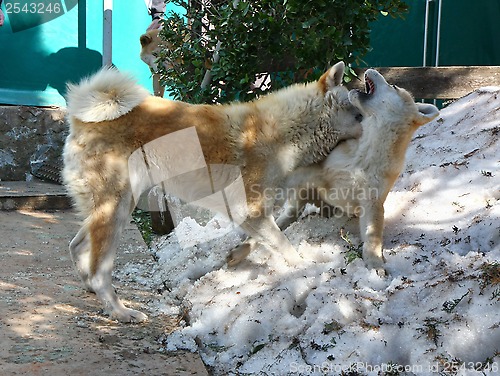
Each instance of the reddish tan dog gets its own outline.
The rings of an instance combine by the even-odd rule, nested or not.
[[[164,41],[160,38],[158,29],[153,29],[155,30],[150,30],[140,36],[141,49],[140,56],[141,60],[145,62],[150,68],[152,74],[154,95],[156,96],[163,97],[165,88],[160,84],[160,76],[157,72],[158,70],[156,61],[159,52],[162,47],[168,48],[168,43]]]
[[[347,99],[347,90],[341,85],[345,64],[339,63],[329,69],[317,82],[291,86],[251,102],[226,105],[193,105],[152,96],[129,77],[113,69],[105,69],[77,85],[69,85],[67,97],[70,133],[66,141],[64,153],[64,177],[68,190],[84,220],[82,227],[70,244],[70,253],[79,273],[89,290],[94,291],[112,317],[125,322],[147,320],[146,314],[125,307],[118,297],[111,283],[113,265],[117,244],[123,227],[136,203],[129,163],[131,156],[165,136],[170,136],[189,129],[194,129],[204,162],[209,166],[236,166],[240,169],[246,208],[241,227],[250,238],[228,255],[228,264],[236,265],[261,243],[273,251],[278,251],[290,263],[296,263],[300,257],[276,224],[271,213],[275,198],[265,193],[280,186],[291,172],[300,167],[322,160],[341,140],[359,136],[360,130],[358,112]],[[180,149],[171,160],[158,160],[153,162],[175,167],[193,154],[193,149],[178,144],[171,147]],[[198,182],[194,180],[189,188],[196,190]],[[141,179],[136,179],[134,184],[142,184]],[[141,190],[151,188],[146,184]]]

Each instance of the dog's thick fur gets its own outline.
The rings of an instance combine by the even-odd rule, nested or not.
[[[275,223],[269,209],[273,206],[273,198],[265,194],[266,190],[278,188],[294,169],[323,160],[341,140],[359,136],[361,127],[358,121],[359,112],[347,100],[347,90],[341,86],[344,64],[338,63],[324,74],[318,81],[305,85],[295,85],[252,102],[227,105],[193,105],[152,96],[128,77],[113,69],[105,69],[76,86],[69,84],[67,97],[70,132],[65,144],[63,177],[77,208],[85,219],[83,225],[70,244],[70,253],[79,273],[89,290],[94,291],[113,317],[124,322],[147,320],[146,314],[124,307],[111,285],[111,276],[118,239],[134,205],[129,177],[128,160],[132,153],[151,141],[184,129],[195,127],[206,163],[239,166],[246,193],[248,217],[240,226],[250,238],[228,255],[228,265],[235,265],[244,258],[260,243],[274,250],[280,250],[288,263],[298,262],[299,256]]]
[[[159,29],[148,30],[148,31],[140,36],[141,51],[140,56],[141,60],[148,65],[152,74],[154,95],[156,96],[163,97],[165,89],[160,83],[160,75],[156,72],[158,72],[157,58],[161,48],[170,48],[170,44],[167,42],[162,40],[159,34]],[[166,68],[169,68],[169,64],[165,63]]]
[[[307,201],[312,201],[321,206],[327,204],[344,211],[347,215],[360,217],[360,233],[363,244],[363,258],[369,267],[376,268],[379,273],[385,274],[383,253],[384,203],[389,192],[404,166],[405,154],[409,143],[416,129],[435,118],[439,113],[436,107],[429,104],[415,103],[411,95],[405,90],[388,84],[377,71],[370,69],[365,74],[366,93],[358,90],[351,90],[348,95],[351,102],[363,115],[362,126],[363,132],[361,138],[344,141],[334,149],[323,163],[297,169],[287,180],[288,190],[291,194],[286,209],[277,220],[279,227],[284,228],[297,218]],[[306,200],[311,196],[316,200]]]

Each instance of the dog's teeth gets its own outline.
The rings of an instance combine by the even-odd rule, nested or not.
[[[369,79],[365,80],[367,81],[367,90],[368,94],[373,94],[375,90],[375,84]]]
[[[366,94],[370,95],[374,93],[375,89],[375,85],[374,82],[367,77],[365,77],[365,88]]]

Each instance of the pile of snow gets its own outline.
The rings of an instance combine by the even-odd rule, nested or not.
[[[361,259],[355,257],[360,240],[356,219],[304,217],[284,231],[304,259],[302,266],[291,268],[264,249],[256,251],[236,268],[229,268],[224,264],[228,251],[240,242],[240,233],[227,231],[228,224],[221,218],[213,218],[204,227],[188,217],[181,223],[176,234],[160,239],[155,245],[158,262],[150,288],[165,288],[163,298],[152,309],[159,312],[178,313],[179,306],[187,313],[185,326],[163,339],[167,350],[185,349],[199,351],[206,365],[216,374],[307,375],[339,375],[343,372],[362,375],[395,374],[430,374],[438,371],[450,374],[500,374],[500,142],[500,88],[485,88],[472,93],[443,109],[439,118],[418,130],[407,154],[407,167],[386,201],[384,248],[390,277],[381,278],[373,271],[368,270]],[[177,237],[201,240],[199,245],[183,248]],[[221,231],[221,237],[214,239],[213,231]]]

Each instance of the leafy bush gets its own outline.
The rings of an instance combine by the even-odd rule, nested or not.
[[[165,26],[161,33],[164,40],[168,41],[170,47],[159,54],[160,61],[171,63],[169,68],[160,67],[161,80],[172,97],[196,103],[225,102],[231,100],[248,100],[270,89],[275,89],[297,82],[315,80],[330,66],[342,59],[347,64],[357,62],[370,48],[370,23],[381,15],[402,16],[408,8],[403,0],[264,0],[257,1],[239,0],[166,0],[181,8],[182,12],[170,12],[166,15]],[[260,77],[264,81],[271,85],[255,84],[256,77]],[[210,70],[211,80],[206,80],[206,71]],[[213,57],[217,50],[220,60]],[[201,85],[204,79],[207,85]]]

